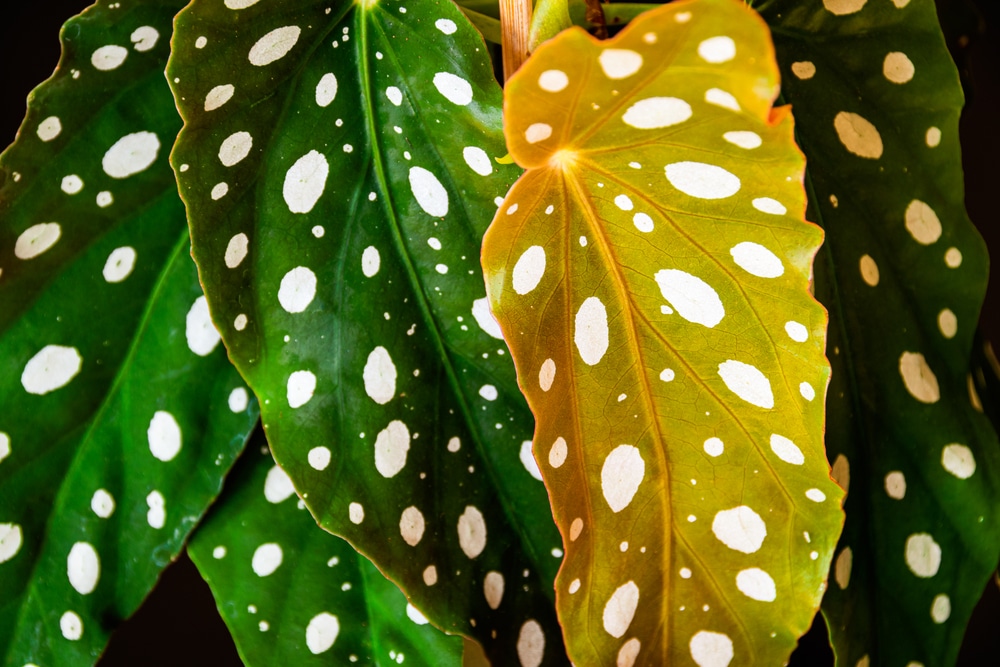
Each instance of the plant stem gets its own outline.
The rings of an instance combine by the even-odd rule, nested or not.
[[[529,31],[531,16],[531,0],[500,0],[500,13],[503,42],[502,46],[504,75],[505,83],[515,73],[528,57]]]

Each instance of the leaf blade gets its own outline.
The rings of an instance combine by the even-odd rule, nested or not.
[[[810,159],[811,215],[829,231],[827,246],[817,264],[817,295],[830,309],[834,373],[830,396],[828,448],[836,477],[853,488],[846,502],[848,518],[823,602],[839,664],[919,661],[929,665],[954,663],[967,620],[995,564],[998,542],[996,508],[996,436],[971,406],[966,379],[973,331],[985,288],[986,250],[963,210],[958,133],[961,89],[930,3],[864,3],[829,11],[823,7],[789,13],[789,3],[769,2],[759,8],[772,26],[785,80],[783,95],[800,112],[800,142]],[[968,481],[951,474],[941,465],[949,444],[967,446],[978,470]],[[927,558],[915,557],[921,547]]]
[[[146,0],[120,12],[104,3],[69,21],[62,35],[64,52],[55,75],[31,94],[27,116],[15,144],[0,156],[0,304],[2,451],[0,458],[0,519],[5,529],[0,582],[0,652],[9,663],[86,664],[96,661],[116,623],[134,612],[220,488],[223,475],[240,450],[257,417],[255,404],[216,343],[192,262],[186,256],[188,241],[183,211],[163,148],[171,142],[180,125],[162,75],[174,13],[182,2]],[[202,475],[189,475],[196,464],[205,467]]]
[[[568,552],[557,582],[557,604],[575,663],[663,664],[727,656],[769,664],[786,658],[816,609],[842,516],[822,447],[822,393],[829,375],[823,353],[825,314],[808,292],[812,257],[822,239],[818,229],[804,222],[803,157],[794,145],[788,109],[771,110],[777,76],[766,31],[757,18],[733,2],[676,3],[638,19],[615,39],[597,43],[580,30],[567,31],[540,48],[507,87],[505,128],[512,157],[529,170],[511,191],[485,238],[484,261],[491,304],[511,344],[520,382],[538,421],[534,442]]]
[[[462,639],[446,636],[426,622],[400,591],[346,542],[319,529],[295,494],[290,481],[273,462],[265,438],[256,437],[228,482],[226,492],[187,547],[193,561],[212,589],[220,611],[236,642],[241,656],[248,665],[294,664],[328,664],[332,656],[339,662],[389,666],[403,660],[457,667],[461,665]],[[259,567],[268,546],[278,545],[282,562],[272,571]]]
[[[262,401],[265,427],[277,461],[285,468],[324,527],[345,538],[384,569],[441,628],[475,637],[498,664],[516,663],[519,631],[529,618],[546,631],[545,665],[563,661],[551,600],[559,544],[542,487],[521,461],[531,422],[494,324],[489,317],[477,262],[479,240],[495,204],[518,170],[492,161],[504,152],[500,130],[500,94],[481,38],[452,4],[428,2],[356,5],[298,1],[277,10],[256,6],[239,13],[196,1],[179,20],[179,46],[169,70],[186,124],[174,160],[191,168],[180,180],[194,230],[194,252],[212,304],[229,324],[222,331],[237,364]],[[290,53],[259,69],[246,67],[246,55],[263,36],[293,25],[302,31]],[[225,33],[244,19],[254,26],[232,52],[197,52],[197,37]],[[252,131],[254,146],[246,159],[232,168],[220,166],[216,150],[237,131]],[[257,278],[229,267],[227,250],[242,233]],[[224,107],[205,111],[202,102],[214,87],[235,81],[235,95]],[[507,591],[494,610],[483,591],[490,572],[503,575]],[[227,182],[227,194],[217,200],[198,182]],[[325,447],[322,467],[311,464],[310,451]],[[214,60],[211,86],[206,80],[206,59]]]

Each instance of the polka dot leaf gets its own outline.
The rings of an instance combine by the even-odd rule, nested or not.
[[[813,3],[777,0],[757,4],[772,27],[783,80],[782,98],[793,105],[798,119],[797,136],[808,159],[809,215],[827,230],[827,241],[817,259],[816,294],[831,312],[829,348],[833,369],[828,410],[827,447],[835,478],[848,490],[845,528],[837,550],[823,606],[839,665],[946,665],[955,663],[969,617],[996,566],[1000,543],[1000,449],[968,375],[971,347],[987,281],[987,252],[964,209],[958,120],[963,100],[958,76],[938,24],[934,3],[920,0],[825,0]]]
[[[696,0],[671,4],[638,17],[612,40],[596,41],[579,28],[566,31],[540,47],[505,87],[505,131],[511,155],[527,171],[509,192],[485,237],[483,259],[490,302],[513,353],[521,386],[537,419],[535,452],[567,550],[556,584],[557,606],[575,665],[783,664],[817,611],[843,514],[823,448],[824,397],[830,369],[824,355],[827,314],[811,295],[812,260],[823,238],[819,228],[805,221],[804,160],[794,141],[790,109],[772,107],[779,79],[767,28],[755,13],[730,0]]]
[[[182,0],[137,0],[126,3],[101,2],[67,23],[62,33],[63,54],[54,75],[30,94],[27,113],[15,143],[0,155],[0,550],[0,662],[9,665],[94,664],[116,626],[136,610],[221,489],[223,477],[239,453],[258,418],[256,403],[228,360],[210,320],[189,248],[185,213],[167,155],[181,124],[163,75],[174,16],[185,4]]]
[[[193,251],[212,311],[234,362],[262,402],[262,419],[274,455],[322,527],[344,538],[384,571],[437,627],[478,640],[496,665],[566,665],[553,602],[553,581],[563,548],[531,452],[532,415],[518,389],[512,362],[488,308],[479,260],[482,233],[519,169],[494,160],[506,154],[501,127],[501,96],[483,40],[455,5],[437,0],[367,3],[294,0],[235,8],[214,0],[195,0],[179,16],[168,73],[185,125],[172,156],[193,234]]]
[[[371,665],[382,667],[408,664],[459,667],[462,663],[462,640],[439,632],[373,565],[345,541],[318,528],[295,493],[290,479],[274,462],[260,430],[227,481],[223,497],[197,531],[187,550],[210,587],[246,665]]]

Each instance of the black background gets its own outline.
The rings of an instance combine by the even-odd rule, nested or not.
[[[968,103],[961,122],[967,210],[996,256],[1000,247],[1000,210],[997,197],[1000,148],[1000,0],[937,0],[940,15],[962,75]],[[233,643],[215,608],[211,593],[185,554],[167,571],[140,610],[115,633],[100,663],[102,667],[144,666],[239,667],[241,663]],[[27,93],[52,73],[59,58],[58,30],[65,20],[90,5],[90,0],[6,0],[0,18],[0,147],[11,143],[23,117]],[[991,582],[971,621],[959,660],[960,667],[1000,665],[1000,590]],[[822,622],[817,620],[792,657],[792,667],[822,667],[833,664]],[[983,312],[981,327],[988,340],[1000,342],[1000,281],[994,271]]]

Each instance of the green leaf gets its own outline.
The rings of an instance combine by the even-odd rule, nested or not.
[[[828,365],[824,357],[826,314],[809,293],[813,257],[822,239],[820,230],[805,221],[804,160],[794,143],[789,108],[771,109],[778,77],[766,27],[756,15],[732,0],[704,0],[670,5],[639,17],[615,39],[599,43],[575,28],[544,44],[506,86],[505,129],[511,155],[529,171],[511,189],[486,237],[483,254],[490,300],[514,355],[522,387],[537,418],[536,450],[567,549],[557,582],[557,603],[572,660],[582,665],[747,664],[783,664],[817,610],[842,519],[840,489],[831,481],[822,441]]]
[[[189,258],[185,215],[166,156],[180,123],[163,76],[173,17],[183,1],[147,0],[124,7],[106,2],[69,21],[63,32],[63,56],[53,77],[31,94],[27,116],[17,140],[0,158],[0,417],[0,657],[8,665],[93,664],[116,624],[135,611],[215,495],[257,418],[257,408],[229,362],[208,317],[193,263]]]
[[[258,432],[227,482],[224,493],[207,519],[202,523],[188,547],[189,554],[211,588],[221,614],[232,633],[243,661],[249,666],[353,664],[381,666],[408,664],[460,667],[462,655],[462,638],[446,636],[434,628],[391,582],[346,542],[320,529],[295,494],[289,477],[274,463],[262,433]]]
[[[957,74],[947,52],[931,2],[838,0],[810,3],[776,0],[757,4],[772,27],[784,81],[783,96],[797,110],[799,141],[809,160],[810,216],[829,232],[817,265],[816,294],[831,311],[830,347],[833,364],[827,445],[835,476],[850,490],[845,508],[848,517],[823,605],[840,665],[949,665],[955,661],[967,621],[1000,554],[1000,448],[987,420],[970,405],[967,377],[972,339],[986,283],[987,251],[964,212],[958,126],[962,97]]]
[[[519,169],[492,160],[506,153],[501,132],[501,97],[482,39],[453,4],[431,0],[367,4],[298,0],[234,10],[219,2],[196,1],[178,17],[173,59],[167,71],[186,124],[174,154],[193,232],[194,252],[211,306],[235,362],[262,402],[263,422],[275,456],[323,527],[345,538],[395,581],[440,628],[480,640],[494,664],[556,664],[565,661],[551,597],[562,545],[529,451],[533,418],[520,394],[505,346],[487,308],[478,260],[482,232]]]

